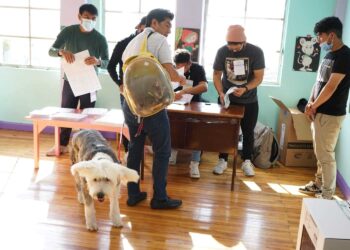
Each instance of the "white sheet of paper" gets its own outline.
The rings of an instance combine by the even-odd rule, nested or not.
[[[182,105],[190,103],[193,97],[193,95],[191,94],[183,94],[181,99],[180,99],[176,101],[173,102],[176,104],[182,104]]]
[[[232,63],[234,63],[234,74],[237,75],[245,75],[244,60],[236,60]]]
[[[92,92],[90,94],[90,100],[91,102],[95,102],[97,99],[96,91]]]
[[[229,95],[233,93],[237,88],[238,87],[231,87],[226,93],[224,99],[224,104],[225,108],[228,108],[230,104]]]
[[[95,123],[102,124],[106,124],[111,125],[109,124],[118,125],[122,125],[124,122],[124,115],[122,111],[123,110],[112,109],[111,110],[101,117],[95,120]]]
[[[101,89],[101,86],[99,80],[95,71],[94,66],[90,65],[86,65],[84,61],[86,58],[90,56],[88,50],[84,50],[73,55],[76,57],[74,62],[70,64],[65,61],[67,60],[62,59],[62,66],[65,73],[67,77],[71,87],[74,95],[78,96],[93,92]]]
[[[176,69],[177,73],[182,76],[184,76],[184,67],[178,69]],[[175,89],[179,87],[181,85],[177,82],[172,81],[171,83],[174,90]]]

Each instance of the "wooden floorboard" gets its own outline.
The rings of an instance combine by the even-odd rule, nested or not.
[[[148,199],[135,207],[126,207],[126,187],[122,188],[120,203],[123,225],[121,229],[113,228],[108,218],[109,202],[96,203],[97,220],[99,228],[99,232],[88,232],[85,227],[83,206],[77,202],[73,179],[70,173],[70,162],[67,154],[58,158],[45,156],[45,152],[53,145],[53,135],[41,135],[41,159],[39,171],[33,168],[33,148],[32,133],[6,130],[0,130],[0,233],[1,237],[0,249],[139,249],[284,249],[295,249],[302,198],[306,196],[297,192],[298,187],[312,179],[315,169],[311,168],[296,168],[280,166],[269,170],[256,169],[256,176],[252,178],[243,177],[242,170],[238,169],[234,192],[230,192],[230,185],[232,169],[228,169],[222,176],[212,175],[212,169],[217,160],[217,153],[204,152],[200,168],[202,177],[198,180],[193,180],[188,177],[189,152],[179,151],[177,165],[169,167],[168,192],[171,197],[183,199],[183,206],[179,209],[162,211],[150,209],[149,204],[152,194],[152,179],[150,174],[152,155],[146,155],[145,177],[141,189],[148,192]],[[231,158],[229,164],[233,164]],[[114,142],[110,143],[115,147]]]

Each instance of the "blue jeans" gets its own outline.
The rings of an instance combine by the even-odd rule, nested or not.
[[[138,122],[138,117],[132,114],[126,101],[125,101],[122,106],[125,118],[125,121],[129,129],[130,136],[129,149],[129,153],[127,161],[127,167],[135,170],[140,174],[140,165],[144,150],[144,146],[146,134],[152,143],[152,148],[154,153],[152,174],[153,178],[153,198],[159,200],[167,199],[167,194],[166,189],[169,159],[171,152],[171,145],[170,128],[168,116],[166,110],[164,110],[152,116],[143,118],[143,128],[140,134],[136,136],[140,124]],[[140,192],[140,183],[134,183],[128,182],[128,197],[136,197]]]
[[[191,161],[200,162],[201,155],[201,151],[195,151],[197,150],[193,151],[192,150],[192,154]]]

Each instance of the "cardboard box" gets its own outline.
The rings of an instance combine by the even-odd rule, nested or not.
[[[323,199],[305,198],[304,197],[302,205],[296,249],[299,250],[313,249],[318,250],[341,250],[350,249],[350,211],[349,204],[345,201],[327,200]]]
[[[289,108],[280,100],[276,98],[271,97],[274,102],[278,105],[280,109],[277,130],[277,139],[279,143],[280,151],[279,161],[286,166],[300,166],[305,167],[312,166],[316,166],[316,158],[314,154],[312,140],[311,130],[310,126],[311,124],[307,117],[296,108]]]

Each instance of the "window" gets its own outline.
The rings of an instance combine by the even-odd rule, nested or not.
[[[227,43],[225,39],[228,26],[234,24],[239,24],[245,27],[245,31],[248,42],[258,46],[264,51],[265,61],[266,66],[265,71],[264,82],[268,82],[273,84],[277,84],[279,75],[284,18],[286,0],[222,0],[219,5],[217,1],[211,0],[207,0],[204,47],[203,53],[202,62],[208,75],[212,76],[214,62],[217,50]]]
[[[109,48],[110,55],[111,55],[115,45],[117,42],[127,37],[135,31],[134,27],[137,25],[143,16],[147,15],[150,10],[157,8],[162,8],[170,10],[171,12],[175,14],[175,6],[176,0],[129,0],[125,1],[121,0],[105,0],[105,33]],[[171,32],[172,32],[167,39],[169,44],[174,47],[175,28],[173,19],[173,26]]]
[[[56,37],[60,30],[60,0],[15,0],[0,0],[0,63],[3,65],[14,65],[33,67],[41,67],[48,68],[53,67],[58,68],[60,62],[49,56],[48,52]]]

